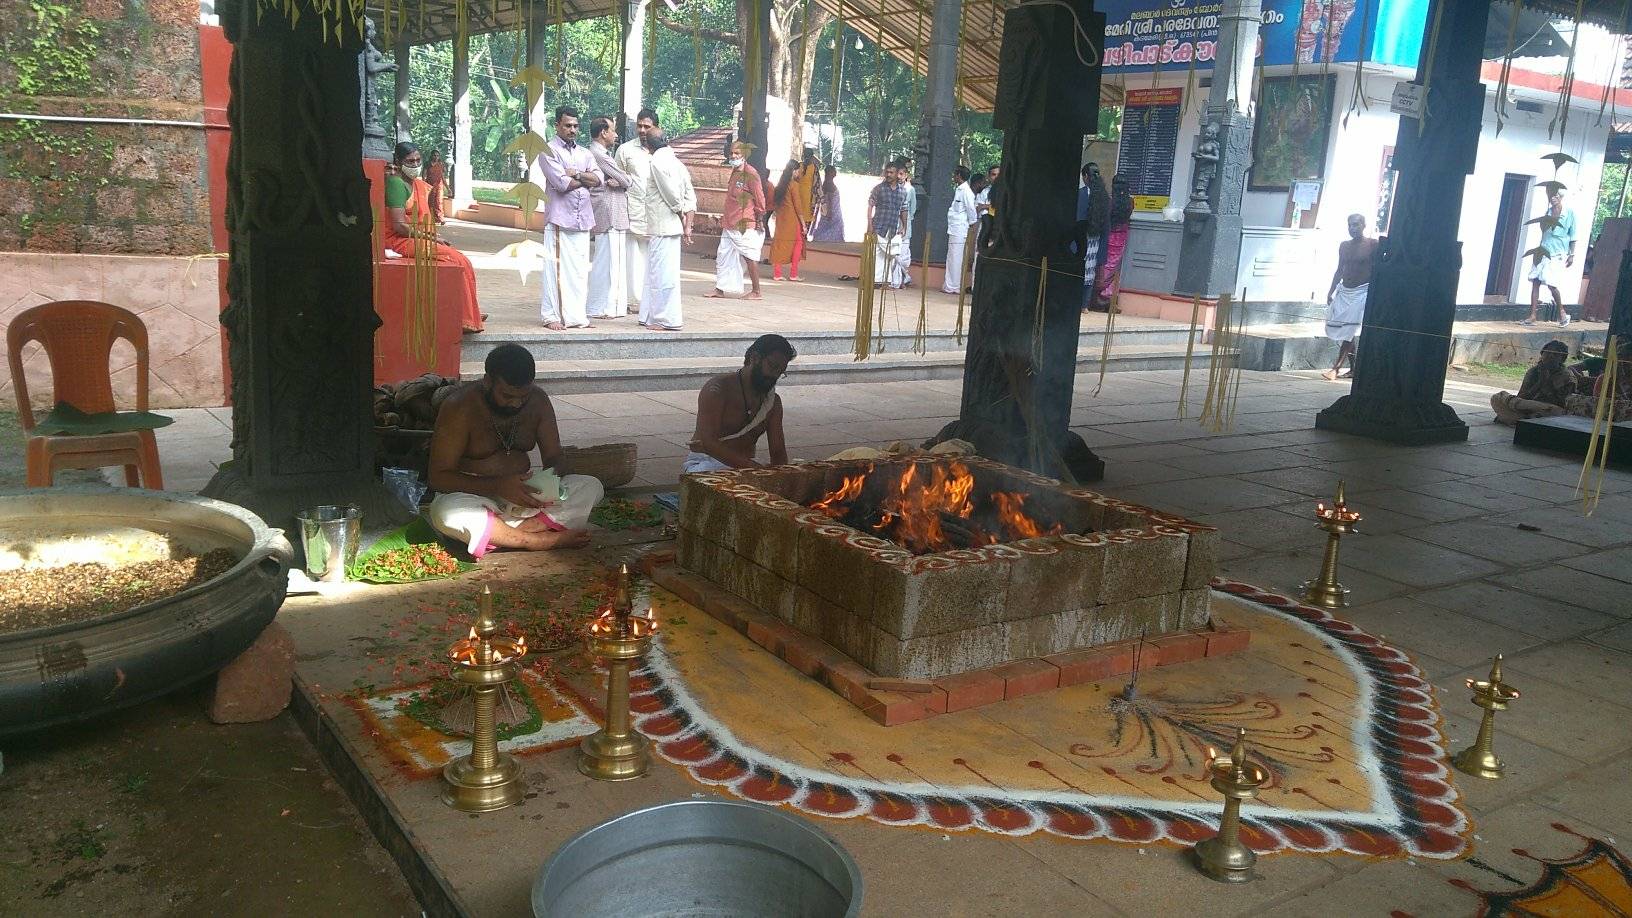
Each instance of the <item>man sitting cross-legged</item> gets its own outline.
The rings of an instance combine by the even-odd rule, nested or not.
[[[774,386],[797,353],[789,341],[780,335],[768,334],[757,338],[746,351],[744,367],[733,373],[714,377],[705,384],[699,396],[696,426],[683,467],[685,473],[756,467],[757,444],[761,435],[767,435],[770,465],[785,465],[789,460],[783,434],[781,403]]]
[[[560,494],[542,494],[529,484],[532,450],[538,448],[541,470],[554,467],[562,453],[555,415],[548,396],[534,383],[536,368],[532,354],[517,344],[503,344],[488,353],[483,380],[465,385],[446,399],[438,414],[430,444],[429,485],[439,493],[427,511],[430,523],[442,534],[465,542],[471,555],[479,558],[493,547],[538,550],[584,546],[590,541],[586,529],[590,512],[603,496],[603,485],[592,476],[568,475],[560,479]]]

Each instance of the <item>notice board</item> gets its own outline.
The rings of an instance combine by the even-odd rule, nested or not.
[[[1158,88],[1154,89],[1130,89],[1126,93],[1121,131],[1118,170],[1128,176],[1136,211],[1160,211],[1170,203],[1183,95],[1182,88]]]

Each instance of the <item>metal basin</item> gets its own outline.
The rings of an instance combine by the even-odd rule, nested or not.
[[[285,596],[292,551],[284,536],[241,507],[188,494],[129,489],[50,488],[0,492],[0,536],[12,537],[39,531],[85,538],[87,544],[129,542],[148,532],[167,536],[198,553],[225,547],[240,559],[223,574],[168,597],[114,615],[0,635],[0,737],[78,720],[158,696],[212,673],[247,649],[274,617]],[[120,560],[119,551],[92,547],[79,561]]]
[[[861,875],[849,853],[811,823],[778,809],[747,802],[708,799],[677,801],[629,813],[582,832],[561,846],[544,866],[532,890],[534,916],[562,918],[645,918],[649,916],[828,918],[859,915],[863,890]]]

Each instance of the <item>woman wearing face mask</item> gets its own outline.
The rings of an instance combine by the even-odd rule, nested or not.
[[[416,245],[422,240],[433,242],[436,265],[459,267],[460,285],[448,293],[460,300],[461,326],[466,333],[482,332],[484,319],[478,307],[473,266],[467,257],[436,235],[434,215],[430,202],[431,186],[422,179],[423,157],[416,144],[404,142],[397,145],[394,152],[395,174],[387,176],[385,186],[386,219],[381,234],[384,247],[407,259],[414,258]]]

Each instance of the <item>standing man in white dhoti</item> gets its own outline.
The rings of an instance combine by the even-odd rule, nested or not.
[[[590,327],[587,314],[588,285],[590,268],[590,234],[595,222],[589,191],[604,183],[591,151],[576,142],[580,129],[578,112],[570,106],[560,106],[555,111],[556,136],[550,139],[547,149],[538,159],[546,184],[546,225],[543,242],[546,250],[542,288],[541,317],[547,329],[558,331],[568,327]]]
[[[649,230],[645,207],[646,188],[649,181],[651,156],[642,143],[647,134],[659,126],[658,115],[652,109],[642,108],[635,119],[636,136],[618,147],[615,159],[617,166],[626,174],[630,181],[627,197],[629,220],[629,231],[626,235],[626,248],[627,294],[631,305],[640,303],[645,281]]]
[[[869,197],[868,212],[868,227],[874,238],[874,274],[872,281],[875,286],[886,285],[895,290],[901,286],[899,266],[896,261],[896,254],[905,230],[906,212],[906,194],[898,181],[896,163],[892,162],[885,166],[883,181],[874,188]]]
[[[732,145],[729,165],[733,168],[726,185],[724,211],[721,221],[721,235],[716,257],[716,282],[713,290],[705,294],[705,298],[735,297],[740,296],[745,299],[761,299],[758,265],[763,247],[766,206],[763,182],[756,169],[746,162],[746,146],[740,141]],[[752,285],[744,294],[745,279]]]
[[[591,189],[591,201],[595,222],[591,237],[592,259],[587,310],[589,318],[617,319],[628,314],[626,258],[626,235],[629,227],[628,192],[630,177],[615,164],[611,148],[617,138],[613,123],[609,118],[599,117],[592,121],[590,151],[604,179],[602,187]]]
[[[1341,243],[1339,249],[1339,262],[1328,291],[1329,314],[1326,323],[1326,336],[1339,343],[1338,355],[1331,370],[1323,374],[1328,381],[1340,378],[1340,370],[1346,358],[1350,363],[1350,373],[1341,377],[1352,375],[1355,340],[1361,329],[1378,241],[1366,236],[1366,222],[1363,215],[1356,213],[1349,216],[1347,225],[1350,238]]]
[[[965,257],[965,246],[968,234],[979,219],[973,193],[969,186],[970,170],[960,165],[955,167],[952,179],[955,185],[954,193],[947,215],[947,245],[942,292],[955,295],[962,292],[962,270]]]
[[[1530,222],[1539,222],[1542,230],[1538,256],[1528,276],[1531,284],[1530,315],[1518,324],[1532,326],[1537,321],[1541,287],[1546,286],[1550,292],[1556,312],[1555,319],[1559,327],[1569,326],[1571,319],[1563,302],[1559,288],[1569,268],[1573,267],[1576,241],[1576,225],[1573,213],[1564,209],[1564,190],[1555,184],[1549,194],[1549,205],[1545,215]]]
[[[643,142],[651,157],[649,179],[643,199],[649,232],[647,270],[640,306],[640,320],[643,327],[653,330],[679,331],[682,326],[680,279],[681,244],[691,242],[692,221],[697,205],[695,190],[688,171],[668,145],[661,129],[654,128],[645,135]]]
[[[899,157],[897,161],[897,178],[906,195],[906,218],[902,238],[896,253],[897,266],[901,287],[912,287],[911,267],[914,253],[913,244],[913,228],[917,210],[918,197],[912,179],[913,161],[907,157]]]

